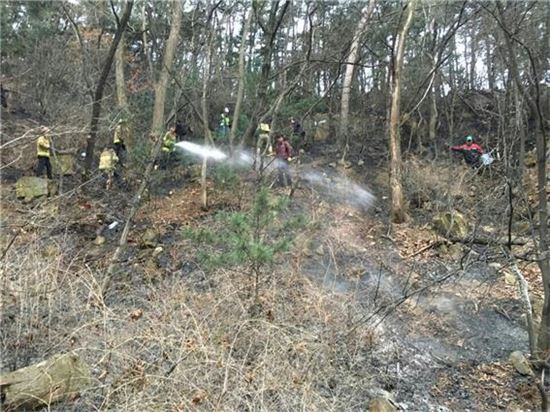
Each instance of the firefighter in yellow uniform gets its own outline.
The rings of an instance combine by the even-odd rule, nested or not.
[[[161,156],[160,169],[166,169],[175,151],[176,137],[176,128],[172,127],[165,135],[163,138],[163,143]]]
[[[52,179],[52,169],[50,160],[51,148],[51,139],[49,135],[49,129],[44,126],[40,128],[42,133],[39,137],[37,141],[37,158],[38,160],[36,170],[36,176],[40,177],[43,173],[44,169],[46,169],[48,179]]]
[[[106,189],[110,190],[112,186],[114,175],[115,177],[115,170],[119,159],[113,147],[106,147],[102,152],[100,156],[99,170],[101,171],[107,180],[106,185]]]
[[[257,150],[258,154],[261,152],[265,155],[267,149],[270,155],[273,151],[270,139],[270,123],[259,123],[259,137],[257,146]],[[265,147],[266,148],[262,151],[261,147]]]
[[[115,152],[119,160],[120,165],[123,166],[122,161],[123,156],[123,152],[126,151],[125,141],[129,138],[129,131],[128,124],[126,119],[120,119],[115,129],[113,140],[113,144]]]

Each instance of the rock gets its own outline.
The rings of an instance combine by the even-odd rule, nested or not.
[[[537,162],[536,154],[535,150],[533,150],[526,153],[524,159],[524,163],[525,167],[530,168],[535,167]]]
[[[328,164],[329,167],[336,168],[336,166],[337,166],[335,162],[332,162]]]
[[[159,235],[158,235],[157,231],[151,228],[147,228],[143,233],[140,238],[141,238],[141,241],[142,247],[156,247],[157,245]]]
[[[314,126],[315,128],[313,133],[315,142],[323,142],[327,140],[330,134],[330,130],[329,119],[327,115],[319,114],[315,117],[315,122]]]
[[[450,255],[453,259],[460,259],[462,256],[464,252],[463,246],[461,244],[457,243],[453,243],[448,247],[448,251]]]
[[[359,166],[360,166],[364,165],[365,161],[364,163],[364,159],[363,161],[362,159],[358,161],[357,164]]]
[[[515,275],[509,270],[505,269],[506,270],[503,270],[504,279],[505,283],[512,286],[516,285],[517,281],[517,279]]]
[[[75,172],[75,159],[73,154],[64,153],[66,154],[57,154],[51,158],[52,170],[54,174],[59,175],[73,175]]]
[[[318,255],[323,256],[324,254],[324,249],[322,245],[320,245],[317,249],[316,247],[315,253]]]
[[[163,252],[163,248],[160,246],[159,246],[155,248],[152,255],[154,256],[152,257],[157,257],[159,255]]]
[[[49,195],[48,186],[48,180],[40,177],[24,176],[17,181],[15,186],[16,190],[16,194],[17,198],[24,198],[24,202],[29,202],[36,198]]]
[[[502,268],[502,264],[497,262],[492,262],[487,265],[491,268],[492,268],[498,271],[499,270]]]
[[[515,402],[511,402],[513,403],[508,404],[505,410],[505,412],[524,412],[524,410]]]
[[[202,165],[200,164],[194,164],[189,166],[188,166],[186,170],[186,177],[193,181],[200,179],[202,170]]]
[[[442,212],[433,217],[432,222],[434,229],[442,235],[448,237],[462,239],[466,237],[469,231],[469,228],[465,218],[462,214],[456,211]]]
[[[529,362],[525,357],[522,352],[518,351],[513,351],[510,356],[509,359],[511,363],[518,372],[523,375],[530,376],[534,376],[534,373]]]
[[[374,398],[369,404],[369,412],[396,412],[397,410],[396,408],[388,399],[384,398]]]
[[[529,234],[529,233],[531,229],[531,223],[528,221],[515,221],[513,225],[513,230],[515,233],[522,234]]]
[[[347,169],[352,167],[352,163],[349,161],[344,160],[340,159],[338,162],[339,165]]]
[[[104,236],[98,235],[95,239],[93,243],[98,246],[100,246],[104,244],[106,240]]]
[[[530,294],[530,299],[532,307],[533,317],[536,322],[540,322],[544,305],[544,298],[540,297],[539,296],[534,294]]]

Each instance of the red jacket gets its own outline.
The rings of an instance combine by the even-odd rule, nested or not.
[[[292,156],[292,148],[288,142],[284,140],[280,142],[278,141],[277,141],[274,149],[275,151],[276,157],[284,160],[288,160],[288,158]]]
[[[479,144],[473,143],[469,144],[465,143],[464,144],[456,146],[451,147],[451,150],[463,152],[464,151],[470,151],[474,150],[479,152],[479,154],[484,154],[483,150]]]

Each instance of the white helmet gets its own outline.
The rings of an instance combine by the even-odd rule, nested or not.
[[[225,113],[229,113],[229,109],[226,107],[225,106],[224,111]]]

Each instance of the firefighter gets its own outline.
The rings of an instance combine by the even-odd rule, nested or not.
[[[125,141],[127,141],[129,137],[129,129],[128,124],[126,119],[122,118],[119,121],[115,129],[113,140],[113,147],[117,156],[119,160],[120,165],[123,166],[122,159],[126,150]]]
[[[481,146],[473,142],[473,136],[469,135],[465,138],[465,143],[461,145],[453,146],[450,149],[453,151],[462,153],[464,157],[466,163],[472,166],[479,166],[481,156],[484,152]]]
[[[116,167],[119,162],[119,159],[116,152],[114,145],[105,147],[100,156],[99,170],[101,171],[103,175],[106,180],[106,190],[110,190],[116,173]]]
[[[175,152],[176,136],[176,126],[170,128],[167,132],[163,138],[163,142],[160,165],[160,169],[166,169],[168,165],[172,159]]]
[[[221,114],[220,119],[219,131],[220,129],[220,137],[225,140],[225,139],[229,133],[231,122],[229,116],[229,110],[226,106]]]
[[[293,117],[290,118],[290,123],[292,134],[292,144],[299,149],[304,145],[306,136],[306,133],[301,124]]]
[[[47,179],[52,179],[52,169],[51,165],[50,158],[52,147],[51,142],[51,138],[49,134],[50,131],[48,127],[42,126],[40,130],[42,134],[38,137],[37,144],[37,159],[36,176],[40,177],[43,173],[45,168],[47,175]]]
[[[284,186],[289,186],[292,184],[291,177],[289,170],[289,161],[292,160],[292,148],[287,139],[281,134],[277,135],[277,136],[274,150],[277,164],[278,172],[278,181],[279,185]]]

